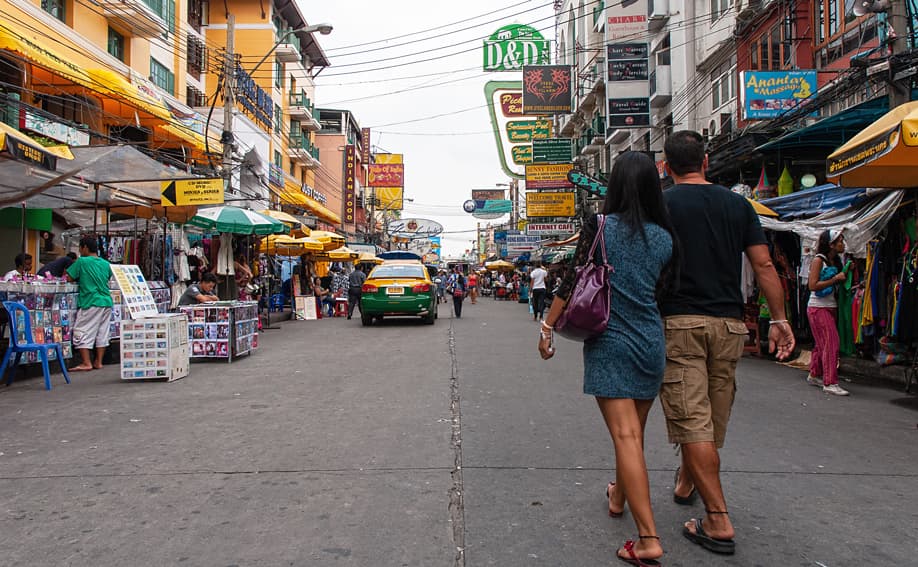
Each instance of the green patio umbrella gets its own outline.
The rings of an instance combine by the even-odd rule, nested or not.
[[[202,208],[185,224],[206,230],[224,233],[251,235],[262,235],[286,233],[289,229],[281,222],[251,210],[230,206],[219,206],[208,208]]]

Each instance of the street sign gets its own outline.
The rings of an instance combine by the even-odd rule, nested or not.
[[[526,192],[526,216],[531,219],[537,217],[572,217],[575,213],[575,194],[572,192]]]
[[[561,223],[529,223],[526,228],[527,235],[551,235],[572,234],[574,231],[574,224],[569,222],[565,222]]]
[[[538,236],[522,235],[507,235],[507,249],[509,255],[517,255],[523,253],[536,251],[540,246],[540,239]]]
[[[571,188],[575,185],[568,180],[568,174],[573,168],[573,163],[566,163],[562,164],[526,165],[525,170],[526,189],[544,189]]]
[[[558,163],[570,163],[572,159],[572,140],[568,138],[554,138],[542,140],[532,140],[532,164]]]
[[[161,182],[161,206],[177,206],[219,204],[224,203],[224,180],[220,178],[202,178],[200,179],[190,179],[167,181]]]

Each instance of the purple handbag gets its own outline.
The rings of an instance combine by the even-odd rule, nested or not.
[[[589,252],[589,259],[585,265],[576,268],[575,284],[564,310],[555,325],[555,330],[564,337],[572,340],[583,341],[599,336],[607,329],[611,305],[611,287],[609,282],[610,272],[614,272],[614,268],[607,260],[604,233],[605,215],[598,215],[598,230]],[[598,265],[594,260],[597,243],[601,243],[602,263]]]

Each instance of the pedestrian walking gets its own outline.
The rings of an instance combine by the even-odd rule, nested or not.
[[[73,332],[73,346],[80,354],[80,363],[69,371],[89,371],[102,368],[104,353],[110,342],[110,323],[113,301],[108,285],[112,272],[109,262],[98,256],[98,243],[93,237],[85,237],[80,240],[79,256],[66,271],[68,280],[78,282],[78,309]],[[91,361],[91,351],[95,348],[95,359]]]
[[[831,229],[821,233],[818,239],[816,256],[810,264],[808,286],[811,291],[807,308],[807,315],[815,342],[812,352],[809,374],[805,381],[814,386],[821,386],[824,392],[846,397],[850,393],[838,385],[839,339],[837,324],[837,302],[835,294],[835,287],[844,283],[847,278],[847,267],[842,266],[840,256],[845,250],[845,242],[841,229]]]
[[[542,321],[547,291],[547,283],[548,273],[542,266],[541,262],[536,262],[534,269],[530,273],[531,296],[533,308],[533,319]]]
[[[467,278],[468,282],[469,297],[471,301],[471,304],[476,304],[478,295],[478,276],[476,272],[472,271]]]
[[[658,172],[651,158],[640,152],[627,152],[617,157],[611,173],[602,212],[606,217],[602,233],[607,259],[615,270],[610,280],[612,299],[607,330],[598,337],[585,341],[583,348],[584,372],[584,393],[594,395],[615,448],[616,479],[606,486],[609,516],[622,517],[626,502],[633,515],[638,537],[636,542],[629,540],[617,552],[618,558],[635,565],[658,565],[663,553],[652,511],[643,442],[647,417],[662,382],[666,360],[663,327],[657,303],[657,291],[674,285],[673,231],[663,200]],[[596,216],[585,220],[573,261],[541,326],[539,350],[543,360],[553,357],[553,329],[575,285],[575,266],[585,266],[598,228]]]
[[[769,346],[779,359],[786,359],[796,345],[792,330],[786,319],[783,289],[771,260],[765,237],[754,209],[745,198],[706,180],[705,173],[708,163],[702,136],[694,131],[679,131],[669,137],[664,146],[665,168],[676,184],[663,193],[681,250],[678,287],[661,301],[660,308],[665,321],[667,366],[660,394],[670,441],[681,446],[682,464],[676,472],[674,499],[678,504],[692,504],[696,489],[705,506],[705,517],[686,522],[683,527],[684,537],[712,552],[730,554],[735,552],[734,531],[721,486],[719,450],[723,445],[735,393],[735,369],[744,347],[747,331],[743,321],[744,301],[741,290],[742,253],[746,254],[770,309]]]
[[[451,276],[450,283],[448,288],[452,296],[455,318],[461,318],[462,306],[467,290],[467,281],[461,271],[457,266]]]
[[[347,319],[351,319],[355,307],[359,307],[359,303],[362,295],[362,287],[366,279],[367,275],[362,267],[357,267],[348,275],[348,312]]]

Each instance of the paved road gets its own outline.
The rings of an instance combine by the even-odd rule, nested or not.
[[[635,535],[631,518],[611,519],[605,514],[604,486],[614,473],[611,444],[593,400],[582,394],[579,345],[561,341],[554,360],[544,363],[535,352],[536,327],[521,305],[484,299],[477,305],[466,304],[462,319],[452,319],[444,308],[435,327],[408,321],[389,321],[364,329],[356,318],[286,323],[263,334],[259,352],[232,364],[194,364],[191,377],[172,383],[121,383],[113,368],[74,376],[74,383],[45,392],[39,378],[0,389],[0,565],[144,565],[553,566],[610,565],[617,545]],[[666,442],[659,408],[651,415],[647,441],[652,493],[668,566],[913,565],[918,521],[918,404],[891,389],[851,383],[852,398],[833,398],[803,384],[801,372],[760,360],[743,360],[734,419],[722,461],[729,505],[738,533],[738,554],[732,558],[715,557],[693,546],[680,536],[680,523],[701,509],[678,508],[669,498],[678,457]]]

